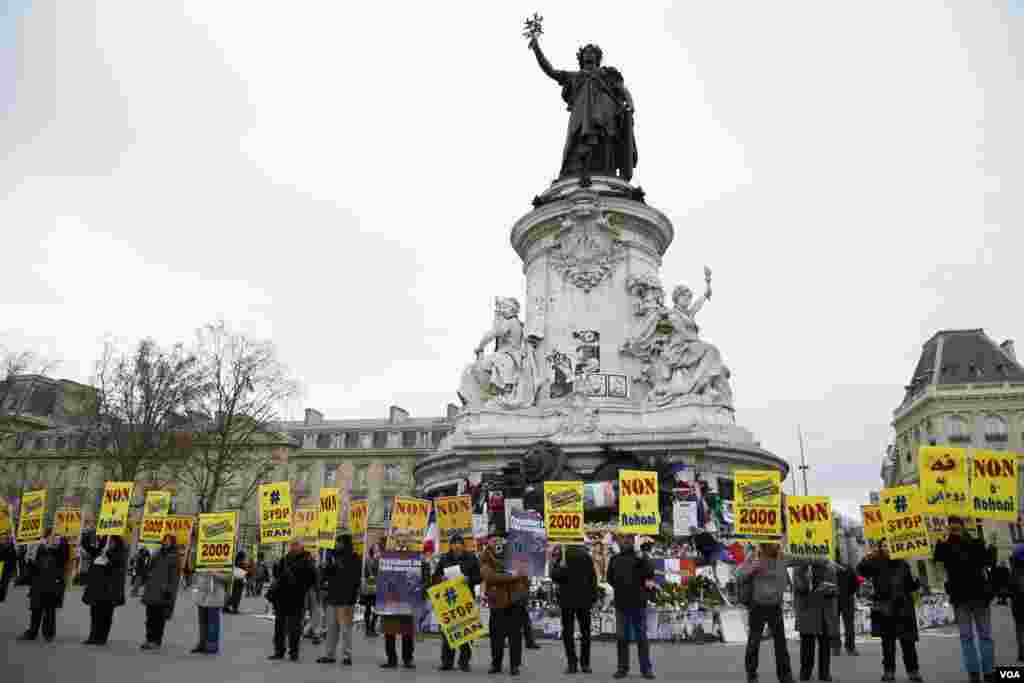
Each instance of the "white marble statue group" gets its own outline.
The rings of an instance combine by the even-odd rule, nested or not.
[[[645,403],[651,406],[666,406],[679,402],[732,407],[732,393],[729,381],[730,372],[716,347],[700,339],[695,317],[711,296],[710,271],[705,269],[706,293],[695,301],[690,287],[681,284],[672,291],[672,308],[664,306],[664,291],[658,279],[652,275],[630,277],[627,282],[628,291],[637,300],[634,305],[634,323],[620,352],[641,360],[643,369],[638,380],[649,384]],[[536,339],[527,336],[518,317],[520,308],[516,298],[500,298],[496,298],[494,323],[475,349],[476,360],[463,371],[458,395],[466,408],[522,409],[534,406],[547,380],[541,372],[535,354]],[[493,353],[484,353],[485,347],[492,342],[496,343]]]

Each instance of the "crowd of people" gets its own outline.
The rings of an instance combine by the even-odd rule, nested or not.
[[[922,681],[915,600],[922,587],[905,560],[891,558],[884,541],[854,567],[840,562],[799,560],[785,555],[778,544],[762,543],[737,569],[738,599],[749,611],[745,667],[748,682],[757,681],[759,652],[765,627],[772,633],[777,677],[783,683],[794,681],[783,622],[783,595],[792,589],[799,637],[799,680],[810,681],[816,668],[818,681],[831,681],[831,658],[843,652],[856,657],[853,598],[863,580],[872,588],[871,632],[881,640],[883,681],[895,681],[897,643],[910,681]],[[378,615],[375,602],[382,544],[371,546],[365,559],[354,551],[352,536],[340,535],[321,563],[296,539],[272,569],[239,553],[232,569],[192,574],[199,636],[193,653],[215,654],[220,651],[221,613],[237,613],[244,593],[257,597],[268,583],[265,597],[275,616],[271,659],[298,661],[304,633],[316,645],[326,639],[318,664],[337,664],[339,643],[342,666],[352,666],[355,608],[362,604],[366,637],[376,638],[378,619],[384,638],[384,669],[415,668],[416,634],[423,622],[417,615]],[[131,595],[140,597],[146,616],[144,650],[161,649],[166,623],[172,617],[184,577],[182,551],[169,534],[153,554],[143,548],[131,561],[124,538],[83,536],[81,548],[85,562],[83,602],[90,607],[90,629],[85,645],[106,645],[117,608],[125,604],[127,579],[131,575]],[[935,545],[934,560],[946,569],[946,589],[959,626],[963,667],[971,683],[995,679],[990,603],[1002,594],[1010,598],[1017,631],[1018,662],[1024,662],[1024,545],[1014,552],[1006,576],[1000,578],[992,549],[966,532],[961,518],[949,517],[949,537]],[[509,675],[518,676],[524,661],[523,649],[537,648],[527,613],[530,577],[508,569],[504,539],[494,539],[477,553],[467,551],[462,536],[454,535],[447,552],[421,564],[423,590],[453,576],[461,576],[489,608],[490,674],[503,673],[507,647]],[[58,611],[64,604],[70,544],[47,529],[30,555],[21,554],[10,537],[0,542],[0,603],[6,599],[11,581],[29,586],[29,624],[19,640],[55,639]],[[634,549],[634,537],[622,535],[604,578],[613,590],[617,622],[617,680],[630,672],[630,644],[635,642],[640,672],[647,680],[655,677],[647,631],[647,609],[656,590],[655,572],[647,553]],[[591,612],[598,599],[598,573],[586,546],[554,546],[548,563],[561,611],[566,674],[591,673]],[[473,649],[466,644],[454,651],[442,637],[439,670],[471,670]]]

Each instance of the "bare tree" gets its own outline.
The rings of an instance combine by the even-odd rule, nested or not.
[[[103,464],[108,481],[135,481],[140,476],[147,477],[158,487],[165,485],[192,452],[189,416],[197,407],[207,384],[197,356],[180,344],[164,350],[151,339],[143,339],[131,353],[121,353],[109,342],[105,344],[102,356],[97,363],[95,381],[98,393],[98,407],[96,419],[77,440],[76,448],[89,451]]]
[[[222,494],[229,492],[238,496],[237,506],[242,507],[253,496],[259,484],[274,469],[273,445],[282,438],[274,432],[274,424],[279,418],[279,409],[299,393],[299,385],[279,360],[274,345],[268,341],[255,340],[231,330],[224,321],[216,321],[199,330],[198,357],[208,383],[202,399],[205,413],[213,418],[203,433],[197,434],[194,453],[183,465],[178,477],[195,491],[200,512],[211,512]]]

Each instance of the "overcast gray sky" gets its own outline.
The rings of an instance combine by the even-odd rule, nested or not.
[[[623,74],[636,102],[639,164],[634,181],[675,224],[677,238],[664,259],[663,280],[700,285],[704,263],[715,270],[715,298],[701,313],[702,331],[720,348],[733,372],[738,420],[781,457],[798,458],[796,424],[804,425],[813,490],[849,510],[875,487],[891,418],[924,341],[940,328],[983,327],[997,340],[1024,337],[1018,299],[1024,231],[1024,87],[1022,77],[1023,10],[1019,0],[723,3],[702,2],[302,3],[161,2],[155,3],[13,1],[0,26],[0,269],[0,344],[60,359],[59,375],[87,381],[104,337],[191,341],[193,329],[218,315],[254,335],[271,337],[308,390],[300,408],[316,407],[332,418],[384,416],[391,403],[421,415],[440,415],[491,316],[493,295],[523,296],[521,263],[508,244],[509,228],[557,173],[567,114],[556,85],[540,73],[520,34],[523,19],[537,9],[546,17],[542,44],[556,67],[571,68],[579,45],[596,41]]]

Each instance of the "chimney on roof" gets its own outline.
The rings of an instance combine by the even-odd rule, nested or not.
[[[459,409],[456,405],[452,403],[447,403],[446,414],[447,420],[452,421],[458,416]]]
[[[389,423],[394,424],[399,424],[409,420],[409,413],[405,410],[396,406],[391,406],[389,410]]]
[[[320,425],[323,421],[323,414],[317,410],[306,408],[304,416],[304,426]]]
[[[1016,362],[1017,358],[1015,353],[1015,349],[1014,340],[1008,339],[1001,343],[1000,347],[1007,356],[1012,360]]]

